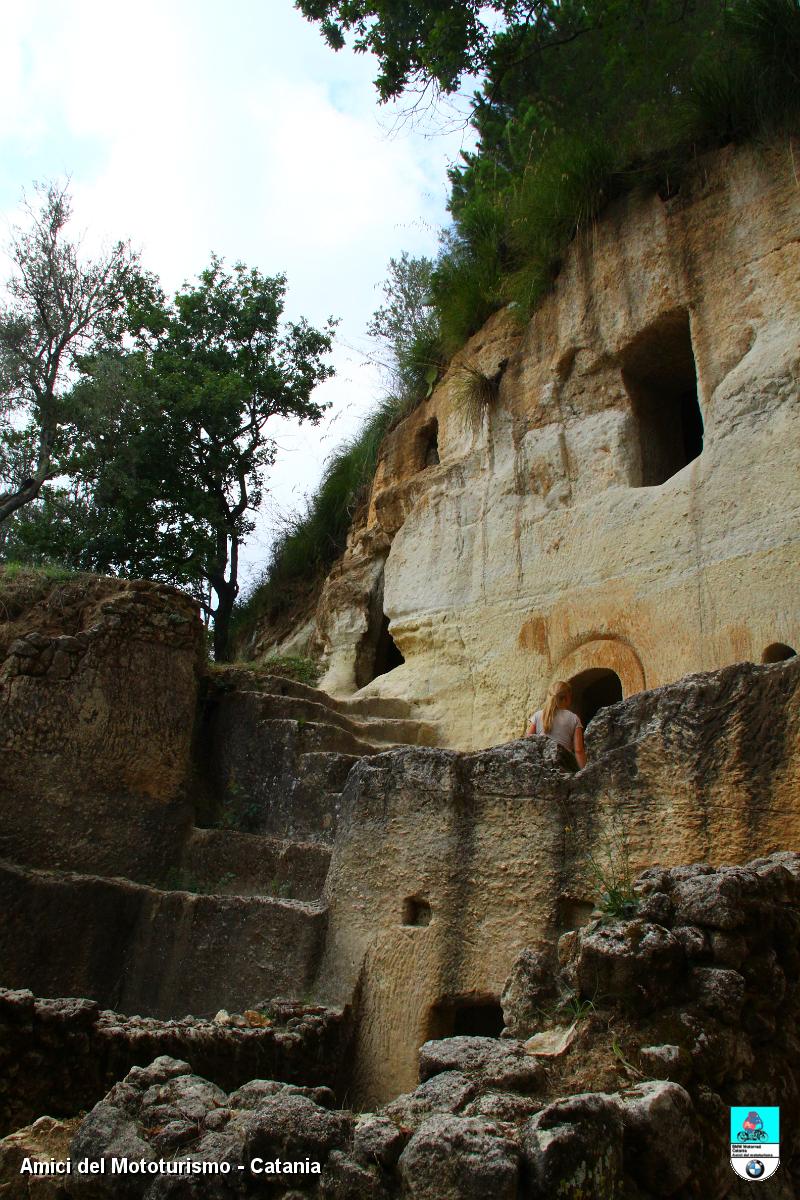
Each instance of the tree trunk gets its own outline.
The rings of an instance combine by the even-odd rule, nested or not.
[[[215,662],[231,662],[230,631],[231,618],[237,589],[226,581],[220,585],[215,585],[215,590],[218,598],[214,618],[213,645]]]
[[[210,581],[217,595],[217,605],[214,615],[214,657],[216,662],[227,662],[231,660],[230,634],[231,617],[238,590],[238,558],[239,542],[236,534],[231,534],[228,579],[225,579],[224,567],[210,574]],[[224,563],[228,563],[228,535],[218,530],[218,556]]]
[[[37,465],[33,476],[22,481],[19,487],[11,491],[0,493],[0,524],[5,521],[21,508],[37,498],[50,473],[52,448],[56,433],[50,421],[40,434]]]

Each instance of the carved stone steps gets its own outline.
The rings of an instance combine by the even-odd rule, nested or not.
[[[375,746],[381,748],[400,745],[435,745],[436,734],[434,727],[427,723],[405,718],[355,714],[332,708],[320,698],[324,695],[318,692],[303,696],[258,692],[241,694],[258,696],[258,709],[265,719],[297,720],[301,726],[311,723],[338,729],[351,734],[365,747]]]
[[[317,901],[322,893],[331,855],[330,847],[320,843],[284,840],[231,830],[194,828],[185,847],[177,876],[178,880],[204,891],[221,895],[268,896],[306,901]]]
[[[279,995],[299,1000],[307,993],[316,972],[326,920],[325,910],[318,904],[275,897],[196,894],[183,890],[163,890],[117,878],[22,868],[0,860],[0,971],[6,987],[26,987],[43,996],[81,995],[124,1012],[166,1018],[188,1014],[212,1016],[221,1008],[242,1012],[267,997]]]
[[[395,718],[403,719],[411,716],[411,706],[403,699],[366,696],[356,696],[345,698],[335,698],[316,688],[279,676],[266,675],[256,670],[236,667],[226,669],[215,677],[217,687],[228,685],[243,691],[257,691],[278,696],[287,696],[309,699],[323,704],[332,711],[357,717]]]

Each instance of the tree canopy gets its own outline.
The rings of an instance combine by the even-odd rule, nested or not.
[[[332,324],[318,331],[305,320],[282,321],[287,280],[236,264],[231,270],[215,257],[195,284],[187,285],[168,303],[154,279],[140,275],[130,290],[127,317],[128,346],[111,348],[81,360],[82,375],[70,394],[71,423],[65,424],[67,486],[50,488],[37,510],[18,522],[9,547],[57,557],[80,568],[160,579],[191,589],[213,622],[215,657],[228,657],[231,612],[239,589],[239,553],[263,498],[268,470],[275,460],[276,444],[267,426],[272,418],[285,415],[317,423],[326,408],[312,397],[315,386],[333,373],[325,358],[331,347]]]
[[[129,284],[137,269],[137,260],[128,243],[119,242],[107,253],[91,261],[82,257],[78,243],[69,239],[65,231],[72,212],[67,188],[53,184],[35,188],[38,204],[27,202],[28,228],[15,228],[8,251],[15,271],[6,284],[7,301],[0,308],[0,448],[0,525],[39,495],[44,483],[59,473],[58,453],[61,428],[70,418],[69,386],[80,356],[98,351],[119,338]]]

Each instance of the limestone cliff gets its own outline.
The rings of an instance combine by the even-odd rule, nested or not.
[[[0,573],[0,908],[0,1117],[8,1129],[50,1111],[66,1122],[37,1122],[0,1143],[0,1191],[13,1197],[25,1148],[84,1156],[198,1157],[244,1168],[251,1154],[319,1157],[325,1173],[307,1192],[331,1200],[468,1197],[725,1197],[733,1179],[719,1150],[728,1104],[749,1103],[749,1079],[796,1124],[800,805],[800,666],[797,598],[800,196],[787,147],[729,149],[701,161],[678,195],[621,200],[567,256],[553,292],[525,330],[501,312],[464,348],[433,395],[386,439],[369,501],[323,590],[310,631],[328,664],[321,691],[252,668],[208,666],[196,606],[172,589],[139,582]],[[547,738],[516,739],[552,678],[567,678],[588,728],[586,768]],[[464,420],[464,378],[494,380],[478,422]],[[212,1195],[165,1178],[128,1188],[130,1196]],[[258,1194],[262,1182],[239,1173],[219,1197]],[[93,1178],[51,1195],[118,1195]],[[664,1159],[660,1120],[681,1152]],[[336,1104],[352,1104],[386,1109],[357,1118]],[[789,1168],[781,1197],[796,1195]]]
[[[467,749],[489,746],[519,734],[553,678],[571,679],[586,719],[603,703],[738,660],[773,661],[800,644],[794,589],[798,562],[800,443],[797,436],[800,365],[800,198],[790,145],[730,148],[703,158],[675,196],[631,196],[614,204],[568,252],[554,288],[524,330],[507,311],[496,314],[455,359],[435,393],[386,439],[367,509],[352,529],[346,553],[328,576],[318,605],[313,640],[328,666],[320,687],[336,695],[363,694],[402,698],[439,728],[442,744]],[[457,398],[471,370],[499,380],[499,393],[478,427],[464,421]]]

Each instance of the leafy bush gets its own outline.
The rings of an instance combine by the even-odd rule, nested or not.
[[[689,136],[704,142],[724,142],[792,126],[800,115],[800,5],[797,0],[740,0],[729,12],[725,26],[726,39],[723,51],[699,58],[685,105],[685,122]]]
[[[640,11],[599,0],[588,5],[559,9],[564,45],[545,51],[536,41],[523,53],[525,34],[512,30],[497,39],[515,39],[514,66],[500,53],[475,104],[473,122],[480,136],[479,148],[451,172],[453,226],[446,237],[432,278],[443,347],[451,355],[500,305],[510,302],[519,318],[526,321],[552,283],[569,242],[592,224],[609,200],[634,188],[655,188],[674,180],[695,150],[796,125],[800,112],[800,0],[735,0],[729,4],[673,5],[667,0]],[[590,19],[586,32],[570,28],[584,7]]]

